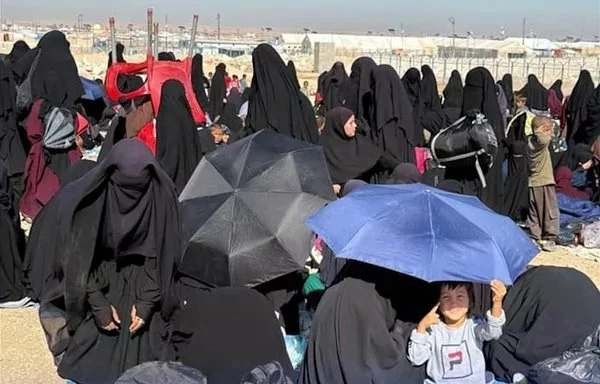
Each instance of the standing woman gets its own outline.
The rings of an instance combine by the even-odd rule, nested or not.
[[[369,57],[360,57],[353,62],[351,69],[351,73],[348,80],[342,86],[340,93],[340,99],[342,99],[344,107],[351,110],[355,115],[359,119],[369,120],[372,116],[373,94],[371,83],[371,76],[372,72],[378,65]]]
[[[60,228],[54,245],[44,250],[49,258],[57,261],[54,275],[60,277],[58,288],[51,292],[45,291],[40,304],[63,303],[66,314],[65,322],[70,339],[58,366],[58,372],[61,377],[83,384],[102,384],[115,381],[125,370],[141,363],[159,358],[161,352],[151,343],[150,330],[160,325],[160,319],[168,320],[176,303],[172,293],[172,283],[176,260],[181,250],[179,209],[174,186],[143,143],[135,139],[124,139],[116,144],[106,159],[82,177],[65,186],[57,196],[57,216],[50,217],[45,225]]]
[[[440,111],[442,108],[438,91],[438,87],[436,78],[434,73],[431,67],[427,65],[423,65],[421,69],[422,74],[421,87],[422,89],[421,94],[423,98],[423,104],[425,112],[436,111]]]
[[[214,77],[213,75],[210,91],[210,95],[209,99],[210,105],[208,112],[211,121],[215,121],[221,114],[223,110],[226,96],[227,94],[227,88],[225,80],[226,74],[226,65],[223,63],[221,63],[216,66]]]
[[[192,62],[192,73],[191,77],[192,85],[196,99],[199,105],[205,112],[209,111],[209,103],[208,96],[205,90],[211,87],[208,78],[204,75],[203,68],[203,56],[199,53],[194,56]]]
[[[567,140],[573,140],[577,143],[583,141],[585,134],[584,130],[580,131],[580,127],[584,124],[588,117],[587,102],[593,96],[595,87],[590,72],[586,70],[581,70],[578,80],[566,104],[565,110],[567,125]]]

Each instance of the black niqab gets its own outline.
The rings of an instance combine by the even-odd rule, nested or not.
[[[184,87],[178,80],[168,80],[163,84],[159,109],[156,118],[156,157],[159,164],[174,183],[177,191],[181,193],[199,162],[199,145],[196,125],[186,98]]]
[[[289,70],[277,52],[271,45],[261,44],[254,49],[252,56],[254,72],[249,99],[248,113],[246,119],[247,130],[251,133],[257,132],[263,129],[270,129],[276,132],[290,136],[296,139],[315,144],[320,140],[314,111],[308,99],[302,94],[289,74]]]
[[[561,102],[564,100],[564,95],[562,89],[563,80],[559,79],[555,81],[549,89],[549,91],[551,90],[555,92],[556,95]]]
[[[324,100],[325,112],[344,105],[343,102],[342,95],[340,95],[340,90],[344,83],[349,79],[345,69],[344,64],[340,62],[335,62],[328,74],[321,80],[323,81],[322,88],[323,92],[322,96]]]
[[[424,114],[424,101],[422,96],[421,75],[418,69],[414,68],[410,68],[404,75],[402,79],[404,85],[411,104],[413,109],[413,120],[416,127],[421,128],[422,126],[421,122]]]
[[[461,108],[463,99],[463,86],[462,79],[460,74],[457,70],[453,70],[451,75],[445,88],[443,91],[444,100],[443,105],[443,109],[452,108]]]
[[[30,48],[26,42],[19,40],[13,46],[10,53],[6,56],[5,61],[8,66],[11,67],[19,61],[26,53],[30,51]]]
[[[518,92],[527,97],[527,105],[531,110],[546,111],[548,108],[548,90],[543,86],[535,75],[529,75],[527,84]]]
[[[40,51],[37,66],[32,76],[31,83],[32,95],[34,100],[41,98],[53,106],[58,107],[73,108],[84,92],[83,87],[78,72],[76,63],[70,51],[70,44],[63,33],[59,31],[52,31],[43,36],[37,46]]]
[[[290,76],[298,85],[298,89],[300,89],[301,88],[300,83],[298,79],[297,72],[295,65],[295,63],[291,60],[289,60],[287,64],[287,66]]]
[[[353,62],[349,79],[343,83],[340,92],[340,99],[342,99],[343,106],[353,112],[357,118],[366,120],[367,121],[372,120],[372,107],[374,100],[373,92],[371,84],[372,71],[378,66],[371,57],[360,57]]]
[[[504,197],[504,203],[505,209],[503,214],[518,222],[522,222],[526,219],[529,207],[528,194],[529,161],[527,149],[527,143],[523,141],[514,141],[507,144],[508,175],[505,182]]]
[[[501,81],[501,85],[504,91],[505,96],[506,96],[509,108],[510,112],[511,111],[515,108],[515,104],[513,86],[513,79],[511,74],[505,74],[502,79]]]
[[[585,136],[583,129],[580,133],[580,128],[588,118],[588,113],[587,106],[588,100],[594,95],[595,86],[589,71],[585,70],[582,70],[575,86],[570,96],[565,108],[567,121],[567,139],[572,139],[576,142],[580,142],[584,141],[584,137],[579,136]]]
[[[414,162],[414,148],[424,144],[423,130],[415,128],[410,101],[402,82],[395,70],[390,65],[380,65],[372,71],[373,85],[375,99],[374,112],[374,121],[370,122],[373,138],[380,148],[389,153],[398,161],[407,163]]]
[[[332,180],[334,184],[342,184],[351,179],[358,178],[373,168],[383,153],[383,150],[376,145],[368,138],[357,132],[355,137],[349,138],[344,131],[344,126],[353,114],[351,111],[343,107],[338,107],[327,113],[325,126],[320,138],[320,143],[323,147],[326,160]]]
[[[215,121],[216,118],[222,114],[224,106],[224,102],[227,93],[227,89],[225,81],[226,71],[226,65],[220,62],[217,66],[214,73],[211,84],[209,98],[210,105],[208,111],[209,116],[212,121]]]
[[[227,98],[227,102],[224,107],[221,117],[218,122],[226,126],[233,133],[237,134],[243,130],[243,126],[242,121],[239,116],[239,112],[242,104],[242,97],[239,92],[237,88],[232,88]]]
[[[116,48],[116,55],[117,63],[126,63],[126,61],[123,55],[124,53],[125,48],[123,44],[119,43],[117,43]],[[107,68],[111,67],[113,62],[112,51],[110,51],[108,55],[108,63]]]
[[[600,84],[589,98],[586,106],[587,114],[587,118],[582,124],[576,136],[577,142],[582,142],[591,146],[596,139],[600,136]]]
[[[158,55],[158,61],[177,61],[175,56],[173,52],[160,52]]]
[[[430,66],[424,64],[421,69],[422,74],[421,87],[422,91],[421,93],[423,100],[425,112],[434,111],[438,111],[442,108],[438,91],[438,87],[436,78],[434,73]]]
[[[192,85],[196,99],[203,111],[209,111],[209,100],[206,91],[207,88],[209,88],[209,81],[204,74],[203,69],[203,56],[199,53],[194,56],[192,62],[192,75],[191,77]]]

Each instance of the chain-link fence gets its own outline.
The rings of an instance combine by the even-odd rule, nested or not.
[[[464,77],[470,69],[478,67],[486,67],[497,80],[507,73],[513,76],[515,88],[526,83],[528,74],[535,74],[543,84],[548,85],[558,79],[562,79],[566,87],[573,87],[582,69],[588,69],[596,83],[600,83],[600,57],[534,58],[501,59],[479,58],[445,58],[425,56],[418,56],[410,57],[393,55],[388,52],[375,52],[365,55],[371,57],[379,64],[388,64],[395,68],[401,76],[411,67],[419,68],[423,65],[429,65],[433,69],[440,84],[444,84],[450,76],[452,70],[457,69]]]

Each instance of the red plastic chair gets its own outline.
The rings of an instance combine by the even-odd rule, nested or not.
[[[155,61],[152,55],[147,55],[147,61],[140,63],[113,63],[107,71],[105,79],[106,94],[112,102],[117,102],[122,99],[129,100],[141,96],[150,95],[155,113],[159,110],[162,86],[167,80],[178,80],[183,84],[187,100],[190,107],[194,121],[198,124],[206,123],[206,117],[204,112],[199,105],[196,99],[192,86],[191,78],[192,72],[192,59],[189,57],[180,62],[164,61]],[[146,80],[143,86],[133,92],[123,93],[118,89],[117,82],[118,75],[138,75],[140,74],[146,74]]]

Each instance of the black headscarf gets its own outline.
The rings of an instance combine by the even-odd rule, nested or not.
[[[588,116],[587,104],[589,99],[593,96],[595,87],[590,73],[586,70],[582,70],[575,86],[566,105],[567,130],[567,139],[573,138],[576,142],[580,142],[585,139],[580,136],[585,136],[583,131],[580,133],[580,126],[587,120]]]
[[[322,80],[323,81],[322,88],[323,92],[322,96],[324,100],[325,112],[343,105],[342,95],[340,95],[340,90],[344,83],[349,79],[345,69],[344,64],[340,62],[336,62],[327,74]]]
[[[576,135],[577,142],[582,142],[591,146],[596,139],[600,136],[600,87],[599,85],[587,101],[586,109],[587,111],[587,116]]]
[[[549,89],[549,91],[551,90],[555,92],[556,95],[561,102],[564,100],[564,95],[562,89],[563,80],[559,79],[555,81]]]
[[[411,104],[413,109],[413,119],[416,127],[421,127],[421,120],[423,116],[424,112],[424,101],[422,95],[421,79],[421,75],[418,69],[414,68],[410,68],[404,75],[402,79],[404,85]]]
[[[298,85],[298,89],[300,89],[301,88],[300,83],[298,79],[297,72],[295,65],[295,63],[291,60],[289,60],[287,64],[287,66],[290,76]]]
[[[504,91],[505,96],[506,96],[509,108],[512,111],[515,107],[514,95],[513,86],[513,79],[511,74],[505,74],[502,79],[501,81],[501,85]]]
[[[380,148],[394,156],[399,162],[414,162],[414,147],[424,145],[423,131],[415,126],[410,102],[403,84],[395,70],[390,65],[380,65],[373,70],[372,74],[375,103],[374,104],[374,121],[370,122],[373,138]]]
[[[531,109],[542,111],[546,111],[548,108],[548,90],[543,86],[534,74],[529,75],[527,84],[518,92],[527,97],[527,106]]]
[[[423,183],[424,179],[423,175],[419,171],[415,165],[411,163],[401,163],[394,169],[390,177],[389,184],[404,184]]]
[[[70,44],[63,33],[59,31],[52,31],[43,36],[37,46],[40,50],[38,62],[36,69],[31,80],[32,94],[34,100],[41,98],[53,106],[70,108],[75,106],[76,103],[84,93],[83,87],[78,72],[76,63],[70,51]]]
[[[514,220],[522,223],[526,218],[529,204],[528,195],[529,160],[527,150],[527,143],[523,141],[514,141],[507,144],[508,150],[507,158],[508,162],[508,175],[505,182],[504,197],[505,207],[504,214]]]
[[[126,61],[123,55],[124,53],[125,48],[123,44],[119,43],[117,43],[116,48],[116,55],[117,63],[126,63]],[[108,63],[107,68],[111,67],[113,62],[112,51],[110,51],[108,55]]]
[[[7,55],[5,59],[5,63],[10,67],[17,63],[26,53],[30,51],[30,48],[26,42],[19,40],[13,46],[11,52]]]
[[[220,62],[217,66],[214,73],[210,89],[209,99],[210,105],[208,110],[210,118],[213,122],[223,112],[224,104],[224,99],[226,98],[227,90],[225,81],[226,69],[226,65]]]
[[[326,119],[326,123],[320,138],[320,143],[323,147],[326,160],[332,180],[334,184],[342,184],[351,179],[358,178],[373,168],[383,153],[383,150],[376,145],[368,138],[357,132],[356,136],[349,138],[344,131],[344,126],[353,114],[351,111],[343,107],[338,107],[328,112]]]
[[[158,55],[158,61],[176,61],[176,58],[173,52],[160,52]]]
[[[450,108],[461,108],[463,99],[463,88],[462,79],[460,74],[457,70],[453,70],[451,75],[445,88],[443,91],[444,100],[443,105],[443,109]]]
[[[242,97],[239,92],[237,88],[232,88],[227,98],[227,102],[224,107],[221,117],[218,122],[224,125],[229,128],[232,133],[238,133],[243,130],[243,126],[242,121],[239,116],[239,112],[242,104]]]
[[[152,155],[147,146],[137,139],[124,139],[115,145],[107,158],[81,178],[64,187],[57,195],[58,217],[52,223],[60,229],[54,245],[45,251],[59,255],[47,255],[52,259],[63,261],[57,274],[63,276],[64,293],[69,330],[75,330],[84,319],[87,311],[86,307],[88,278],[94,264],[105,258],[110,258],[110,254],[97,255],[97,247],[102,235],[105,247],[114,251],[117,258],[124,255],[139,255],[156,260],[161,313],[164,319],[168,319],[175,305],[172,289],[172,280],[176,262],[181,254],[179,208],[174,186]]]
[[[246,118],[246,126],[248,131],[253,133],[265,129],[270,129],[297,139],[311,143],[318,143],[319,137],[314,111],[309,100],[302,94],[289,74],[287,67],[275,49],[270,44],[261,44],[253,50],[253,67],[254,71],[249,98],[248,114]]]
[[[343,83],[340,92],[340,96],[344,107],[351,110],[357,118],[364,119],[368,121],[372,119],[373,92],[371,84],[371,76],[372,72],[378,65],[369,57],[360,57],[353,62],[349,79]]]
[[[505,137],[504,124],[503,119],[498,102],[496,91],[496,85],[491,74],[486,68],[480,67],[471,70],[467,75],[463,95],[462,115],[466,115],[472,111],[477,110],[484,114],[486,118],[493,128],[498,142],[499,149],[492,167],[488,170],[486,175],[487,187],[482,190],[477,177],[475,170],[462,172],[459,178],[468,183],[476,183],[466,189],[476,191],[479,198],[490,208],[497,212],[502,212],[504,208],[503,185],[501,167],[504,160],[504,154],[502,144]],[[465,174],[471,172],[470,177]],[[448,177],[456,179],[457,175],[453,177]]]
[[[442,109],[438,91],[438,87],[436,78],[434,73],[430,66],[424,64],[421,69],[422,75],[421,85],[422,91],[421,95],[423,99],[425,111],[438,111]]]
[[[209,81],[204,74],[203,69],[203,56],[199,53],[194,56],[192,62],[192,77],[191,75],[192,86],[198,103],[204,112],[209,110],[209,101],[208,97],[206,93],[206,88],[209,88]]]
[[[190,108],[187,102],[183,85],[177,80],[168,80],[163,84],[159,109],[156,118],[156,157],[158,162],[174,183],[177,191],[181,192],[194,171],[199,161],[199,147],[197,131]]]

